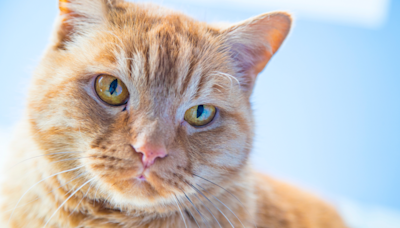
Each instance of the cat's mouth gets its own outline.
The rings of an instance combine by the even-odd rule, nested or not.
[[[111,154],[103,151],[101,156],[92,157],[88,161],[88,167],[90,171],[97,176],[101,177],[100,180],[104,188],[111,192],[116,193],[126,201],[136,205],[153,205],[160,200],[164,200],[180,192],[186,188],[185,180],[190,176],[184,162],[177,164],[171,163],[175,160],[170,160],[172,156],[157,160],[154,164],[148,165],[135,157],[125,158],[117,157],[117,153]]]
[[[146,172],[146,169],[142,169],[144,170],[138,175],[136,176],[138,177],[134,178],[140,181],[147,181],[147,176],[145,172]]]
[[[148,167],[144,166],[143,167],[143,168],[141,172],[139,172],[139,174],[133,179],[136,179],[140,181],[147,181],[148,175],[149,175],[149,171]]]

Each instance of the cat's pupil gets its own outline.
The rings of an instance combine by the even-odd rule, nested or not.
[[[114,91],[115,92],[118,85],[118,80],[116,79],[112,81],[110,85],[109,90],[110,94],[113,95]]]
[[[203,105],[199,105],[197,109],[197,118],[199,118],[202,114],[204,110],[204,106]]]

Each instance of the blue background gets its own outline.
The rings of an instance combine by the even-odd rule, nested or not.
[[[334,199],[344,198],[370,205],[378,205],[393,209],[400,210],[400,36],[400,1],[391,1],[388,21],[379,29],[369,29],[300,18],[296,22],[289,37],[279,51],[259,77],[252,99],[256,116],[257,127],[254,151],[252,160],[257,168],[272,175],[282,178]],[[0,129],[6,130],[12,127],[22,115],[26,90],[30,82],[31,74],[48,42],[54,19],[58,13],[57,1],[39,0],[0,1]],[[171,1],[164,1],[163,4],[186,12],[201,20],[210,21],[227,21],[236,22],[274,9],[239,10],[221,6],[186,5]]]

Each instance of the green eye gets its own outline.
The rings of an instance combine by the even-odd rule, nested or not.
[[[198,105],[192,107],[185,112],[185,116],[184,118],[190,125],[195,126],[202,126],[207,124],[211,122],[215,116],[216,112],[216,108],[214,106],[210,105]]]
[[[101,99],[105,102],[111,105],[115,105],[116,106],[125,104],[128,100],[129,94],[128,90],[124,83],[119,79],[113,76],[109,75],[101,75],[96,78],[95,87],[96,92],[100,98]]]

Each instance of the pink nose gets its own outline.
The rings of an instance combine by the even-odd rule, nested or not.
[[[134,147],[137,153],[142,154],[142,162],[145,168],[149,167],[150,166],[154,163],[156,158],[163,158],[167,156],[167,152],[165,147],[163,146],[155,145],[147,143],[144,144],[137,147]]]

